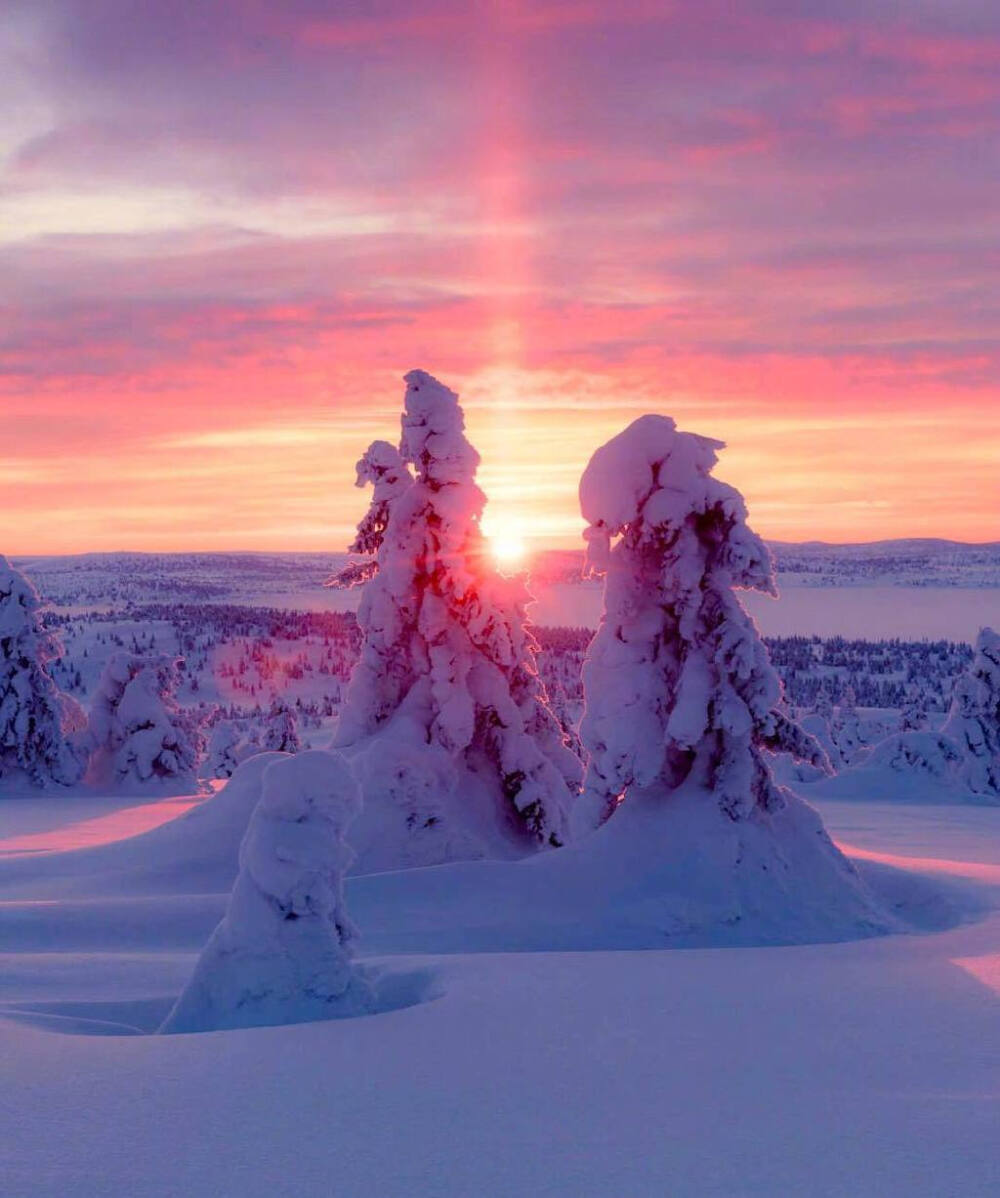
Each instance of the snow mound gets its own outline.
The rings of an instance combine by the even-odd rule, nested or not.
[[[356,930],[347,917],[343,896],[343,875],[351,856],[343,835],[361,806],[357,782],[346,760],[338,754],[317,750],[271,761],[263,772],[261,796],[240,848],[240,871],[225,914],[201,956],[191,980],[162,1026],[162,1032],[187,1032],[274,1025],[364,1014],[374,1009],[374,993],[351,959]]]
[[[376,952],[549,951],[801,944],[852,940],[903,930],[828,837],[818,813],[792,793],[781,810],[733,821],[706,790],[690,784],[669,794],[660,786],[633,791],[615,815],[592,835],[553,854],[511,862],[482,861],[352,879],[349,888],[351,906],[369,931],[367,943]]]
[[[470,789],[483,784],[454,762],[451,754],[438,744],[426,743],[417,724],[399,715],[385,729],[363,743],[351,758],[366,799],[361,813],[351,827],[347,838],[357,856],[351,872],[355,874],[404,869],[495,855],[503,837],[490,834],[491,829],[475,826],[476,816],[481,822],[494,816],[495,806],[487,802],[455,801],[459,789],[467,800]]]

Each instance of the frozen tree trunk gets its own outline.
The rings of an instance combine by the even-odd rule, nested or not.
[[[604,616],[582,670],[586,701],[580,736],[590,756],[585,788],[585,817],[597,824],[608,817],[628,789],[661,782],[672,788],[688,778],[709,788],[723,811],[734,820],[780,808],[785,800],[768,767],[764,750],[787,752],[820,768],[829,768],[821,746],[780,710],[781,687],[756,628],[734,593],[736,587],[775,595],[771,558],[762,541],[748,528],[742,496],[710,475],[720,443],[678,430],[671,419],[646,415],[595,453],[580,482],[590,570],[606,575]]]
[[[272,762],[264,771],[261,797],[240,848],[240,870],[224,916],[201,955],[191,979],[160,1030],[169,1033],[275,1025],[356,1015],[373,1009],[371,989],[351,958],[356,932],[347,915],[343,895],[343,876],[352,856],[343,834],[360,807],[359,788],[348,763],[339,754],[316,750]]]
[[[33,784],[44,786],[52,784],[71,785],[80,780],[86,764],[85,744],[73,735],[84,723],[83,713],[74,700],[59,691],[46,667],[60,655],[58,641],[41,626],[39,594],[27,579],[0,554],[0,779],[20,770]]]
[[[956,743],[963,757],[961,772],[963,780],[973,793],[990,796],[1000,796],[1000,635],[985,626],[978,634],[973,661],[968,670],[956,683],[949,712],[941,732]]]
[[[95,749],[91,772],[93,781],[118,785],[172,782],[193,784],[205,745],[201,729],[202,714],[181,708],[174,698],[178,680],[177,660],[163,656],[141,656],[119,653],[110,659],[99,682],[91,708],[89,726]]]
[[[350,682],[335,739],[337,747],[356,748],[397,720],[417,748],[426,744],[447,753],[458,770],[485,783],[514,835],[527,844],[558,846],[566,837],[568,812],[579,781],[579,767],[548,704],[536,665],[537,645],[528,628],[525,608],[529,598],[520,580],[503,578],[491,563],[479,525],[485,498],[475,481],[479,457],[464,435],[464,418],[455,393],[421,370],[408,373],[399,452],[378,441],[359,464],[359,481],[373,481],[376,495],[352,549],[377,555],[377,572],[367,586],[357,615],[363,636],[360,658]],[[461,809],[440,810],[409,812],[415,824],[461,821]]]

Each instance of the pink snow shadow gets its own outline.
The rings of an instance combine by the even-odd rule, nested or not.
[[[958,958],[953,960],[952,964],[957,965],[978,981],[1000,995],[1000,953],[978,957]]]
[[[1000,864],[995,864],[938,858],[907,856],[865,849],[837,840],[837,847],[849,858],[885,864],[903,870],[944,875],[1000,886]]]
[[[15,836],[0,840],[0,857],[14,857],[45,853],[61,852],[98,846],[133,837],[151,830],[179,817],[205,800],[208,795],[184,795],[154,800],[117,810],[94,818],[44,832]]]

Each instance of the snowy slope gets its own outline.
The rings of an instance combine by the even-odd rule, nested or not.
[[[425,976],[427,1002],[365,1019],[190,1036],[126,1036],[121,1025],[150,1030],[186,980],[195,956],[151,939],[113,952],[49,952],[41,942],[2,956],[0,1048],[8,1084],[0,1090],[0,1174],[5,1198],[168,1198],[307,1196],[539,1195],[587,1198],[610,1195],[990,1195],[996,1192],[996,1123],[1000,1070],[1000,914],[944,933],[792,948],[505,954],[382,959],[382,967]],[[823,818],[858,850],[909,868],[906,876],[945,881],[959,893],[1000,901],[1000,813],[982,809],[899,808],[828,803]]]

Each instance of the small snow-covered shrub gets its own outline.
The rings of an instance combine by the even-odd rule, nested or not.
[[[360,808],[359,788],[349,765],[340,754],[316,750],[272,761],[264,770],[262,792],[239,851],[240,869],[225,914],[200,957],[192,977],[160,1031],[187,1032],[283,1024],[361,1014],[374,1008],[372,989],[351,958],[356,932],[346,913],[342,880],[352,855],[345,842],[345,830]]]
[[[962,760],[962,755],[956,742],[946,735],[929,731],[909,730],[892,735],[873,747],[861,769],[874,769],[888,767],[903,774],[915,774],[945,782],[955,778]]]
[[[175,696],[178,683],[177,660],[164,656],[138,656],[119,652],[108,661],[94,697],[90,713],[89,728],[96,750],[92,766],[94,780],[120,784],[171,781],[193,782],[205,746],[200,724],[204,713],[178,706]]]
[[[57,639],[44,629],[39,615],[40,597],[27,578],[0,555],[0,778],[19,770],[37,785],[71,785],[79,780],[85,768],[85,746],[74,735],[84,723],[83,713],[76,702],[58,689],[47,668],[61,654]]]

